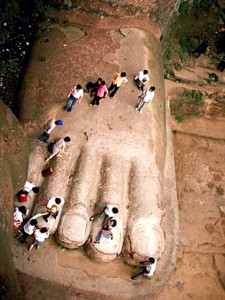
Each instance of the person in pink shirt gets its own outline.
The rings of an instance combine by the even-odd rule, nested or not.
[[[102,81],[99,87],[98,88],[96,93],[90,105],[90,106],[99,105],[99,102],[100,100],[108,95],[108,91],[105,81]]]

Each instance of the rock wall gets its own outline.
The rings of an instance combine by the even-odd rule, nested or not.
[[[135,16],[146,15],[160,26],[163,32],[166,29],[173,14],[178,10],[181,0],[150,0],[119,0],[121,1],[113,0],[49,0],[49,3],[71,9],[81,10],[86,12],[98,14],[102,16],[109,16],[121,17],[125,15],[131,15]]]
[[[17,281],[12,259],[12,222],[13,206],[12,204],[13,196],[23,185],[25,181],[28,163],[28,144],[21,125],[9,109],[0,100],[0,118],[5,121],[1,123],[0,134],[0,169],[1,175],[0,188],[1,192],[0,197],[0,255],[1,259],[0,268],[0,295],[6,297],[0,299],[22,299],[22,295]]]

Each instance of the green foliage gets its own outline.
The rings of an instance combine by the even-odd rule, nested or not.
[[[33,19],[37,20],[42,19],[47,19],[48,15],[47,14],[46,6],[43,0],[34,0],[33,15],[32,13]]]
[[[47,17],[45,4],[46,0],[1,0],[0,7],[0,18],[1,22],[0,41],[0,71],[1,83],[3,87],[0,91],[0,97],[7,105],[13,109],[14,104],[15,94],[17,92],[20,81],[19,79],[22,74],[23,68],[26,61],[26,55],[29,54],[29,50],[34,32],[39,21]]]
[[[182,69],[181,65],[179,64],[181,63],[175,62],[174,64],[174,68],[178,71]]]
[[[199,91],[194,90],[188,91],[190,90],[185,90],[182,95],[184,97],[188,97],[194,99],[196,102],[197,103],[202,101],[203,99],[203,93]]]
[[[47,56],[43,55],[40,56],[40,61],[45,62],[47,61]]]
[[[10,0],[12,1],[5,0],[1,0],[1,4],[0,17],[2,22],[4,22],[13,23],[14,19],[18,17],[19,17],[20,13],[19,3],[18,0]]]
[[[179,51],[179,56],[182,63],[186,63],[187,61],[186,57],[186,53],[182,51]]]
[[[182,122],[184,117],[191,116],[198,116],[203,115],[205,107],[205,103],[203,100],[203,95],[200,91],[192,90],[185,90],[181,93],[179,97],[171,98],[170,102],[170,106],[171,114],[173,114],[178,122]]]
[[[189,1],[185,1],[181,2],[181,3],[178,10],[180,14],[185,15],[187,15],[189,10]]]
[[[41,32],[41,33],[46,31],[47,29],[48,28],[44,25],[40,24],[38,27],[40,32]]]
[[[19,58],[10,58],[6,63],[1,66],[1,70],[2,76],[6,79],[11,81],[11,82],[15,80],[19,75],[20,70],[21,72],[21,66]]]
[[[179,114],[176,114],[175,116],[175,120],[178,122],[184,122],[185,119],[183,115]]]
[[[170,79],[172,74],[172,71],[167,68],[166,67],[164,74],[164,79]]]
[[[179,42],[181,49],[182,52],[190,52],[192,51],[198,46],[199,42],[198,40],[188,37],[184,37],[186,36],[179,38]]]
[[[164,79],[169,79],[175,81],[176,81],[176,77],[173,71],[167,68],[165,68],[164,75]]]
[[[172,59],[174,55],[174,51],[172,47],[170,45],[167,50],[166,57],[167,60],[171,60]]]
[[[204,10],[209,10],[212,6],[214,1],[204,0],[194,0],[193,3],[193,9],[196,11],[200,11],[200,12]]]

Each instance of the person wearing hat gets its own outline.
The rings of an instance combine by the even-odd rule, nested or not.
[[[38,142],[42,142],[47,144],[50,136],[50,133],[54,130],[56,126],[61,126],[63,125],[63,121],[59,119],[59,120],[52,119],[50,120],[46,123],[44,127],[44,131],[37,139]]]

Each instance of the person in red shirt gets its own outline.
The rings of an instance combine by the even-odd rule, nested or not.
[[[98,88],[96,93],[90,105],[90,106],[99,105],[99,102],[100,100],[108,95],[108,89],[107,89],[105,81],[102,81],[99,87]]]

